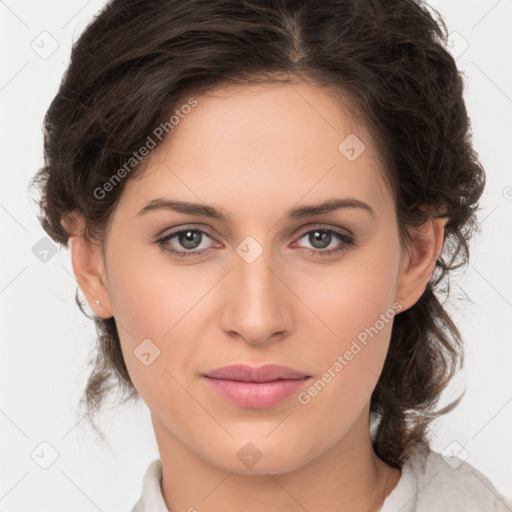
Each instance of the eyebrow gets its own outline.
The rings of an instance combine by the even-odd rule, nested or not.
[[[143,215],[149,212],[157,210],[169,210],[190,215],[207,217],[230,223],[231,217],[214,208],[214,207],[203,204],[157,198],[152,200],[139,211],[137,215]],[[366,203],[354,198],[334,198],[318,204],[301,206],[288,211],[287,216],[292,219],[298,219],[328,213],[342,208],[361,209],[367,212],[373,217],[376,215],[374,210]]]

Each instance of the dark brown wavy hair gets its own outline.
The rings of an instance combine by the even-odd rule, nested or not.
[[[388,355],[371,400],[370,411],[380,418],[373,443],[376,454],[393,467],[401,467],[413,444],[427,441],[429,422],[457,406],[462,396],[438,412],[434,410],[442,392],[463,362],[461,335],[443,306],[449,295],[449,274],[469,261],[468,241],[478,227],[475,216],[486,178],[472,144],[469,121],[463,97],[464,82],[447,47],[448,31],[440,13],[417,0],[114,0],[107,3],[73,45],[70,62],[44,120],[44,164],[30,184],[38,187],[41,225],[54,241],[67,247],[69,235],[60,220],[75,209],[82,213],[86,222],[83,236],[104,245],[111,215],[128,179],[133,179],[148,159],[144,159],[106,195],[97,192],[147,141],[149,136],[188,99],[222,86],[304,81],[336,92],[341,107],[346,109],[369,130],[386,167],[386,178],[394,197],[401,241],[410,240],[407,228],[420,225],[430,216],[448,216],[442,253],[436,263],[441,275],[429,283],[417,304],[395,316]],[[138,397],[123,359],[115,318],[93,317],[98,337],[91,361],[92,371],[80,404],[85,406],[90,423],[109,392],[120,389],[128,399]],[[84,312],[77,286],[76,301]]]

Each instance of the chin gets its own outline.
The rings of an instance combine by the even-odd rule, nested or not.
[[[319,443],[315,443],[309,438],[307,445],[299,442],[295,443],[285,442],[281,439],[270,440],[263,435],[250,442],[247,437],[243,440],[232,440],[227,447],[220,442],[215,453],[208,453],[208,461],[226,471],[241,474],[253,475],[282,474],[291,472],[298,469],[320,455],[319,451]],[[235,456],[226,456],[231,452]]]

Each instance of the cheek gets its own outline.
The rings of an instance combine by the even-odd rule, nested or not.
[[[110,254],[108,280],[110,297],[115,318],[123,325],[132,337],[134,342],[147,338],[162,339],[211,286],[211,281],[201,276],[193,266],[178,265],[155,245],[137,246],[123,249],[122,253],[114,248]]]
[[[398,269],[398,253],[388,249],[383,252],[377,250],[361,252],[356,259],[348,260],[328,274],[318,273],[301,281],[299,293],[307,294],[306,302],[318,319],[308,320],[305,329],[310,329],[309,337],[315,340],[315,349],[309,349],[308,358],[319,371],[317,379],[304,397],[304,402],[310,401],[312,407],[334,412],[333,421],[337,421],[336,415],[341,409],[347,414],[356,413],[369,399],[375,387],[387,354],[394,316],[398,312],[393,307],[395,300],[396,277]]]
[[[326,273],[325,268],[310,269],[306,272],[297,272],[299,279],[294,280],[294,290],[317,319],[317,327],[322,331],[320,339],[323,346],[331,352],[341,349],[353,339],[378,322],[378,326],[384,337],[390,333],[389,329],[383,327],[380,319],[382,314],[393,317],[392,305],[395,301],[396,285],[398,266],[398,251],[394,251],[388,247],[380,252],[376,245],[372,250],[362,251],[332,267]],[[308,324],[313,324],[315,320],[308,320]],[[312,317],[308,312],[307,317]],[[380,256],[384,252],[384,257]]]
[[[166,396],[162,389],[172,394],[178,386],[172,378],[171,374],[182,381],[180,373],[186,368],[193,353],[192,334],[199,320],[202,299],[219,278],[207,272],[199,273],[193,265],[178,265],[167,258],[165,254],[151,246],[145,248],[123,246],[122,252],[116,249],[114,240],[109,255],[108,285],[111,303],[119,334],[124,359],[134,385],[141,396],[149,405]]]

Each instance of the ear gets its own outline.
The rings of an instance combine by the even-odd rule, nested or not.
[[[446,217],[430,217],[425,223],[418,227],[410,228],[411,242],[403,249],[402,258],[396,295],[396,299],[403,307],[403,311],[414,305],[419,299],[425,290],[435,266],[437,260],[442,250],[444,238],[444,229],[445,225],[449,219]]]
[[[73,270],[78,283],[92,311],[97,315],[103,318],[109,318],[113,316],[108,289],[101,245],[85,238],[85,221],[82,213],[75,210],[67,214],[61,219],[61,224],[70,235],[69,240],[69,245],[71,254]],[[95,304],[97,299],[100,305]]]

